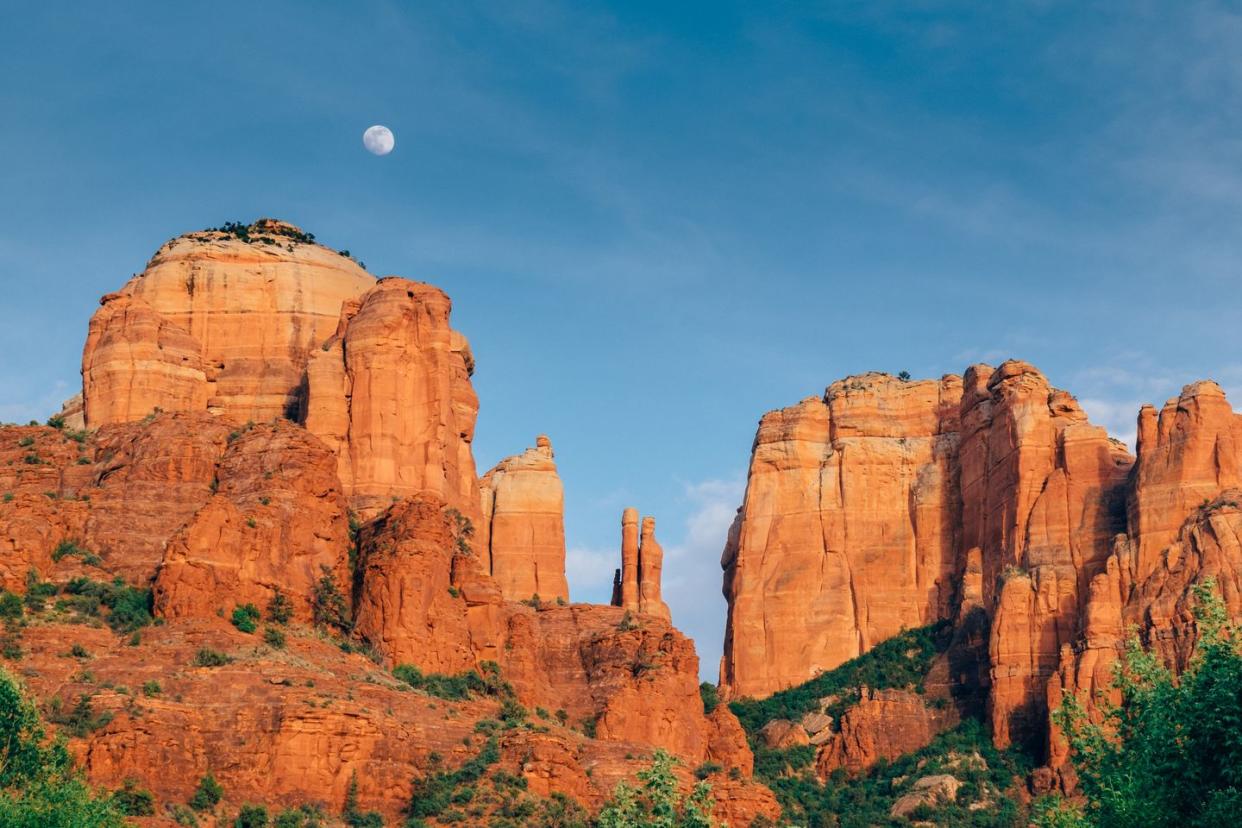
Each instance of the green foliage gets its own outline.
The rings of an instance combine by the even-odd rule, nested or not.
[[[485,774],[488,768],[499,760],[500,755],[497,737],[491,736],[478,755],[469,760],[456,770],[431,770],[424,776],[414,781],[410,803],[405,812],[412,820],[439,816],[450,807],[454,795],[457,790],[474,784]]]
[[[269,815],[265,806],[248,804],[242,806],[234,822],[234,828],[267,828],[269,824]]]
[[[121,812],[128,816],[152,816],[155,812],[155,802],[153,794],[148,790],[138,786],[138,781],[134,779],[125,779],[122,788],[113,794],[113,801]]]
[[[678,761],[662,750],[654,754],[651,766],[637,774],[642,786],[636,790],[623,782],[615,788],[611,797],[600,812],[597,822],[598,828],[711,828],[717,824],[711,816],[713,805],[709,784],[699,781],[687,797],[680,794],[674,768]]]
[[[111,797],[100,796],[86,786],[74,769],[62,741],[47,739],[35,706],[24,697],[14,679],[0,669],[0,824],[6,828],[119,828],[123,825],[122,814]]]
[[[65,710],[60,697],[53,697],[50,703],[47,717],[49,721],[62,727],[64,731],[77,738],[81,738],[109,723],[113,717],[111,712],[107,711],[96,713],[94,710],[92,696],[88,694],[82,694],[72,709]]]
[[[193,662],[193,666],[213,668],[227,665],[233,661],[231,657],[224,653],[208,648],[201,648],[197,652]]]
[[[210,771],[205,776],[201,778],[197,787],[188,804],[196,811],[207,811],[212,809],[223,799],[223,789]]]
[[[1133,635],[1116,672],[1115,685],[1120,694],[1120,704],[1113,706],[1101,699],[1103,723],[1090,722],[1076,699],[1070,693],[1053,718],[1067,734],[1082,791],[1086,798],[1086,823],[1103,828],[1142,826],[1154,828],[1204,828],[1233,823],[1242,804],[1242,658],[1242,634],[1230,622],[1212,581],[1194,586],[1196,624],[1199,637],[1194,657],[1180,677],[1175,676],[1154,653],[1145,650]]]
[[[625,610],[619,623],[617,629],[620,631],[628,631],[638,629],[639,625],[635,623],[629,610]]]
[[[278,588],[274,594],[266,609],[267,620],[273,623],[283,625],[288,624],[293,616],[293,606],[291,600]]]
[[[127,585],[119,577],[109,584],[82,577],[72,578],[65,588],[65,592],[76,598],[69,603],[70,608],[85,615],[98,615],[98,607],[102,605],[109,610],[107,622],[114,631],[120,633],[130,633],[151,623],[152,596],[150,589],[141,589]]]
[[[704,708],[705,713],[710,714],[716,709],[720,702],[719,694],[717,686],[708,682],[704,682],[700,684],[699,689]]]
[[[286,645],[286,636],[284,632],[277,627],[267,626],[264,630],[264,642],[275,649],[284,649]]]
[[[695,777],[700,780],[704,780],[714,774],[722,772],[724,768],[719,762],[705,762],[697,767],[694,772]]]
[[[903,370],[898,373],[897,378],[903,382],[907,382],[911,380],[911,374],[907,370]]]
[[[326,817],[321,807],[310,805],[303,805],[296,808],[285,809],[275,816],[272,823],[273,828],[321,828],[326,822]]]
[[[73,539],[62,539],[54,549],[51,555],[53,561],[58,562],[68,556],[78,557],[88,564],[99,561],[98,556],[82,545],[80,541]]]
[[[142,691],[145,697],[154,697],[160,695],[162,691],[162,688],[159,682],[154,680],[149,680],[142,685]]]
[[[489,687],[481,676],[471,670],[454,676],[432,673],[424,674],[417,667],[402,664],[393,668],[393,676],[413,688],[447,700],[464,700],[470,698],[472,694],[487,694]]]
[[[910,687],[918,689],[934,658],[948,646],[948,622],[940,622],[929,626],[905,631],[879,644],[861,656],[798,686],[778,692],[762,700],[741,699],[730,703],[730,707],[752,739],[763,725],[774,719],[796,720],[819,707],[819,699],[833,695],[839,700],[825,711],[837,721],[846,708],[858,700],[863,686],[875,689]]]
[[[312,614],[315,625],[333,627],[343,632],[348,632],[351,627],[349,620],[347,603],[336,582],[335,577],[330,567],[321,564],[321,576],[314,588],[312,598]]]
[[[59,414],[51,415],[46,422],[47,426],[57,430],[62,430],[65,426],[65,420],[63,416]]]
[[[456,547],[459,553],[466,555],[472,555],[473,551],[470,541],[474,534],[473,522],[454,508],[450,508],[445,511],[453,523],[453,529]]]
[[[808,765],[799,771],[784,770],[771,777],[771,764],[760,772],[760,759],[756,756],[756,774],[775,792],[787,821],[810,828],[857,828],[909,824],[887,816],[893,804],[919,778],[944,772],[964,782],[957,801],[932,808],[922,818],[937,825],[983,828],[1016,828],[1023,823],[1017,803],[1003,794],[1015,776],[1022,777],[1029,771],[1029,761],[1017,752],[996,750],[983,723],[968,718],[956,729],[940,734],[929,746],[888,763],[881,762],[869,770],[852,777],[840,769],[821,785],[809,765],[814,749],[807,757]],[[971,799],[991,801],[991,807],[973,811],[968,808]],[[975,753],[983,762],[972,761]]]
[[[345,824],[351,828],[383,828],[383,818],[378,812],[364,812],[360,810],[358,802],[358,787],[356,771],[351,777],[347,792],[342,817]]]
[[[252,634],[256,631],[258,623],[261,617],[260,612],[255,605],[250,603],[242,605],[236,606],[233,611],[231,617],[231,622],[235,628],[244,633]]]
[[[24,614],[24,603],[21,597],[6,590],[0,590],[0,619],[10,619],[14,620],[22,618]]]
[[[26,448],[30,447],[34,445],[35,441],[34,437],[29,435],[19,439],[18,444],[19,447]]]

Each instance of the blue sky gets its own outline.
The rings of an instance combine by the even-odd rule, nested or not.
[[[1242,397],[1242,15],[1225,3],[945,2],[526,4],[241,2],[8,5],[0,32],[0,420],[43,418],[74,390],[86,323],[100,295],[119,287],[167,237],[230,220],[278,215],[361,257],[373,272],[433,281],[455,298],[454,322],[474,343],[481,412],[475,451],[481,470],[549,433],[565,480],[571,587],[576,599],[606,600],[624,505],[655,514],[668,555],[666,588],[676,621],[698,641],[705,675],[714,677],[724,619],[717,563],[725,529],[740,498],[754,427],[762,412],[818,393],[834,378],[871,369],[936,376],[980,359],[1027,358],[1076,395],[1116,435],[1130,440],[1138,404],[1163,401],[1187,381],[1209,376]],[[360,133],[373,122],[392,127],[398,147],[384,159],[363,152]]]

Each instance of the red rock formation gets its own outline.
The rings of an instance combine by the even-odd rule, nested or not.
[[[640,532],[638,511],[627,507],[622,514],[622,543],[621,548],[622,568],[617,570],[614,576],[612,605],[621,607],[628,612],[654,616],[667,620],[671,619],[670,610],[662,598],[662,587],[663,549],[655,537],[655,518],[649,516],[642,519]]]
[[[161,247],[142,272],[105,301],[92,323],[83,358],[85,420],[89,428],[141,418],[157,406],[166,410],[211,411],[243,422],[269,420],[296,409],[308,356],[335,328],[343,302],[363,294],[375,280],[347,257],[308,241],[298,228],[281,222],[261,219],[241,234],[207,231],[179,236]]]
[[[503,460],[483,477],[481,482],[483,519],[487,529],[490,573],[508,600],[526,600],[537,595],[543,600],[569,600],[568,587],[565,575],[565,555],[563,487],[557,472],[550,440],[540,434],[534,448]]]
[[[825,779],[835,770],[842,767],[855,772],[869,768],[881,759],[891,760],[930,744],[936,734],[958,722],[950,705],[940,710],[931,708],[920,694],[904,690],[864,690],[862,698],[842,716],[839,732],[834,733],[817,751],[816,770]]]
[[[661,592],[663,559],[663,550],[655,537],[655,517],[647,516],[642,521],[641,536],[639,552],[639,611],[644,614],[657,616],[666,620],[671,620],[671,614],[667,604],[663,601]]]
[[[1049,708],[1059,706],[1066,692],[1077,693],[1091,712],[1097,692],[1111,693],[1113,670],[1130,629],[1137,629],[1141,640],[1154,648],[1170,666],[1180,669],[1190,660],[1196,638],[1192,592],[1194,585],[1212,578],[1232,619],[1242,619],[1242,492],[1238,469],[1242,464],[1242,415],[1234,414],[1216,383],[1202,382],[1189,385],[1156,416],[1154,409],[1146,405],[1139,414],[1138,457],[1128,498],[1128,531],[1116,537],[1105,569],[1093,578],[1084,610],[1081,637],[1062,649],[1058,674],[1046,689]],[[1049,732],[1049,762],[1062,770],[1069,750],[1055,726]],[[1063,781],[1072,786],[1072,774]]]
[[[315,437],[289,422],[279,421],[271,425],[256,426],[236,434],[218,465],[216,494],[169,543],[154,585],[155,610],[165,618],[204,617],[248,603],[264,609],[279,591],[290,600],[295,618],[309,623],[312,617],[312,594],[326,572],[347,596],[350,587],[348,517],[335,469],[335,458]]]
[[[621,525],[622,529],[621,551],[622,565],[620,572],[620,599],[619,603],[614,600],[614,604],[632,612],[639,611],[640,599],[639,576],[639,515],[635,508],[626,508],[623,512]]]
[[[201,344],[186,331],[157,312],[141,299],[125,293],[113,293],[102,298],[100,310],[92,317],[82,363],[84,411],[84,422],[92,428],[111,423],[129,422],[159,411],[206,411],[210,391],[204,367]]]
[[[396,498],[427,494],[439,497],[481,526],[481,500],[471,447],[479,403],[468,378],[474,363],[464,338],[449,328],[450,300],[441,290],[426,284],[388,276],[361,297],[359,306],[345,305],[336,334],[312,353],[308,367],[304,420],[307,428],[338,454],[340,479],[356,508],[368,515],[376,514]]]
[[[722,691],[735,696],[763,695],[806,680],[857,655],[900,630],[932,622],[949,612],[957,567],[957,469],[954,457],[961,381],[951,375],[939,381],[906,382],[884,374],[869,374],[833,383],[824,396],[764,415],[755,440],[745,499],[722,558],[729,612],[721,679]]]

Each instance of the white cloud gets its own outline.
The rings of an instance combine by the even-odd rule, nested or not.
[[[717,681],[719,659],[722,654],[727,605],[721,592],[722,581],[719,561],[729,529],[744,494],[745,482],[740,474],[726,479],[712,479],[684,486],[684,495],[690,506],[679,543],[664,543],[665,555],[663,582],[663,595],[671,610],[674,624],[694,640],[700,660],[700,674],[703,680]]]
[[[570,593],[576,601],[588,601],[594,603],[606,602],[610,599],[613,575],[620,562],[619,542],[616,549],[601,549],[576,546],[568,549],[566,555],[566,573],[570,588]]]

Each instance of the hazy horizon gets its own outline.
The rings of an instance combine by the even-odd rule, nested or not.
[[[750,4],[442,4],[410,9],[393,2],[324,6],[216,3],[206,12],[144,2],[71,11],[27,5],[9,12],[0,39],[0,183],[0,271],[6,296],[0,310],[0,420],[44,419],[75,391],[87,322],[100,296],[119,288],[168,237],[231,220],[282,217],[366,262],[371,271],[434,282],[454,299],[453,325],[472,341],[481,409],[474,450],[480,473],[548,433],[565,484],[569,582],[574,600],[606,601],[619,555],[619,516],[626,505],[657,517],[673,621],[698,642],[704,676],[714,680],[726,614],[717,559],[742,492],[756,422],[764,412],[820,393],[834,379],[875,369],[934,378],[978,361],[1024,358],[1080,399],[1093,420],[1130,444],[1140,403],[1160,404],[1194,379],[1216,379],[1235,403],[1242,398],[1242,233],[1242,52],[1242,15],[1220,2],[1135,3],[1119,15],[1100,6],[1046,0],[1001,8],[927,1],[901,10],[855,3],[757,8]],[[374,123],[393,129],[397,148],[382,158],[364,152],[361,132]]]

